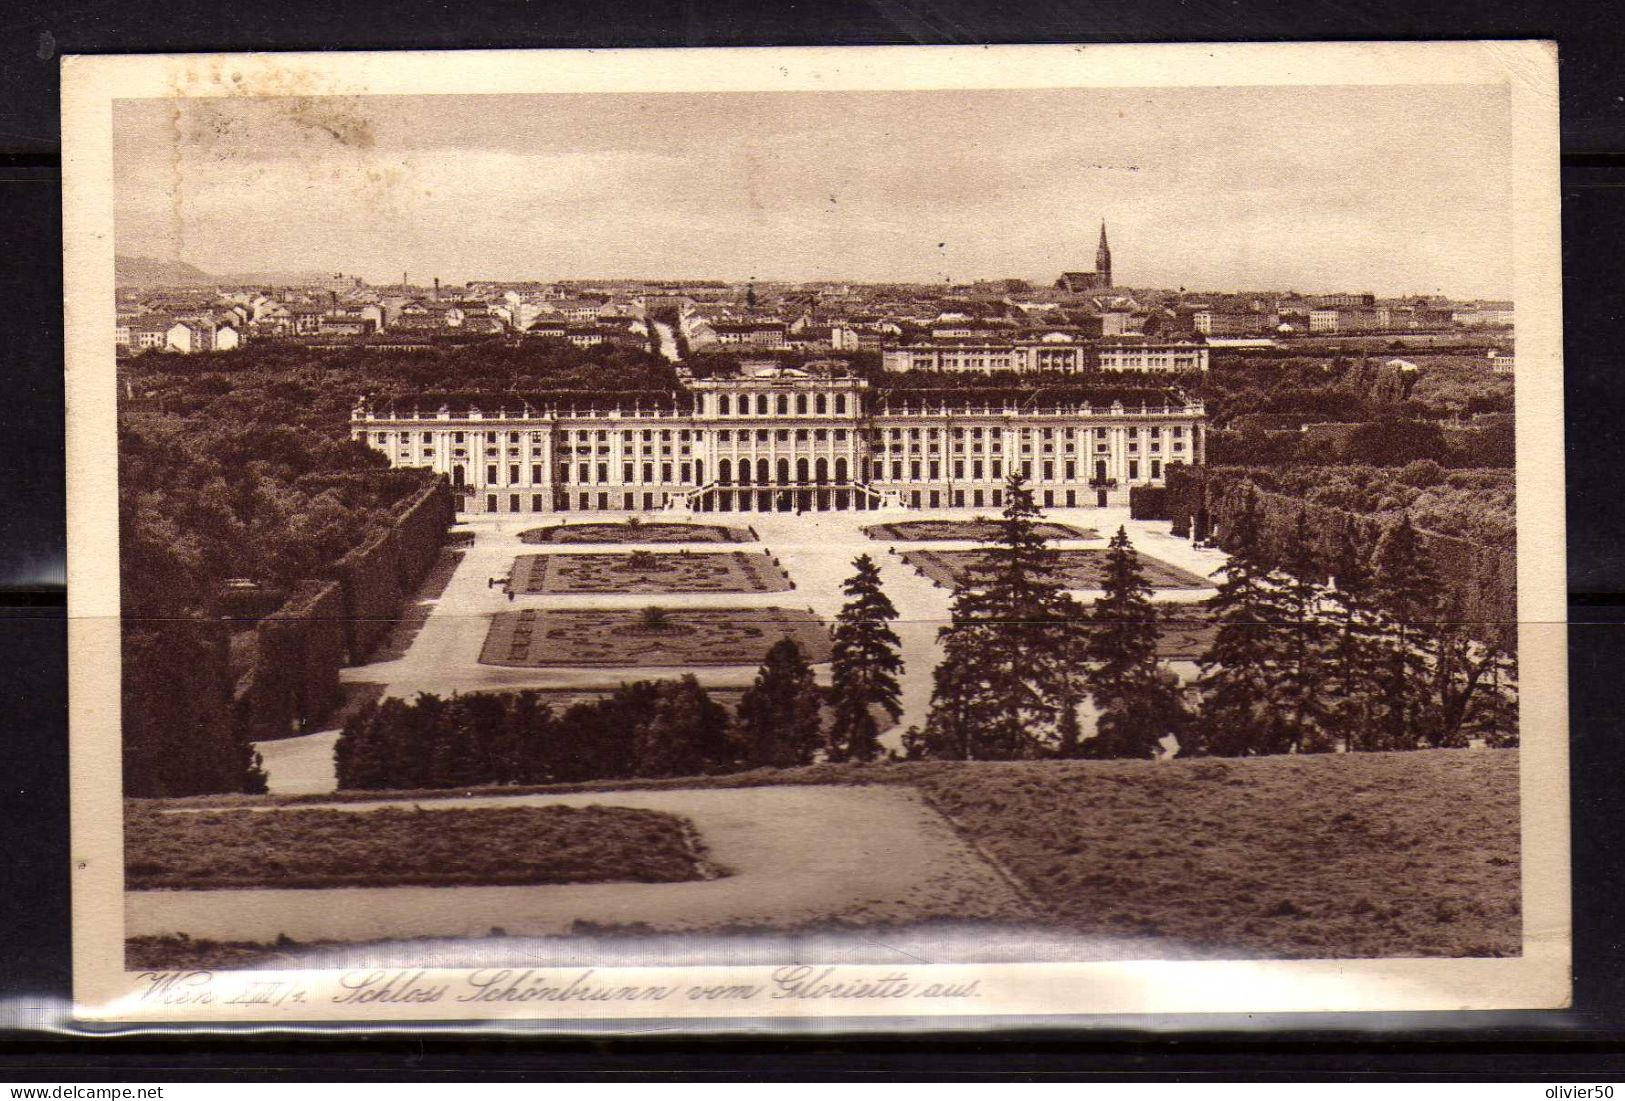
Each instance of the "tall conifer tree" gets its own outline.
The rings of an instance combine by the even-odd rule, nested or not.
[[[1081,744],[1081,755],[1091,757],[1155,758],[1165,735],[1179,735],[1185,722],[1177,681],[1158,659],[1158,624],[1149,586],[1125,528],[1121,527],[1109,543],[1102,595],[1094,601],[1084,625],[1082,655],[1089,665],[1084,679],[1099,714],[1096,736]]]
[[[1378,744],[1374,748],[1389,750],[1413,749],[1425,741],[1436,720],[1431,705],[1433,691],[1425,649],[1438,616],[1438,585],[1408,514],[1386,532],[1377,549],[1373,563],[1373,590],[1383,613],[1386,628],[1381,637],[1379,715],[1374,730]]]
[[[879,569],[867,553],[853,561],[855,571],[842,588],[848,599],[837,617],[833,640],[832,679],[833,720],[827,736],[829,759],[868,761],[880,755],[879,732],[872,709],[880,707],[895,721],[902,715],[898,677],[903,668],[898,637],[889,624],[898,617],[896,609],[881,588]]]
[[[1217,623],[1213,642],[1201,660],[1200,691],[1202,706],[1197,742],[1198,752],[1219,756],[1245,756],[1282,752],[1291,744],[1290,729],[1276,712],[1272,695],[1280,665],[1280,612],[1272,572],[1265,563],[1259,528],[1260,518],[1255,493],[1249,485],[1238,510],[1224,530],[1225,547],[1230,556],[1222,570],[1223,578],[1207,607]]]
[[[1332,635],[1323,617],[1321,573],[1313,535],[1305,510],[1299,509],[1284,549],[1276,596],[1281,618],[1279,632],[1281,653],[1272,696],[1275,708],[1287,725],[1287,752],[1325,752],[1335,748],[1330,721],[1330,706],[1325,690],[1328,650]]]
[[[1018,472],[1010,477],[997,542],[983,553],[983,563],[956,593],[949,624],[940,632],[946,659],[934,678],[933,701],[923,738],[929,754],[967,759],[1021,759],[1054,754],[1060,738],[1058,719],[1072,696],[1065,660],[1066,633],[1074,628],[1077,608],[1058,580],[1055,563],[1036,521],[1041,515],[1023,478]]]
[[[1371,602],[1372,579],[1368,563],[1369,552],[1357,520],[1350,515],[1343,524],[1332,563],[1332,586],[1323,594],[1330,637],[1326,657],[1325,698],[1329,704],[1326,718],[1328,734],[1346,751],[1353,752],[1376,748],[1382,653],[1379,643],[1380,623]]]

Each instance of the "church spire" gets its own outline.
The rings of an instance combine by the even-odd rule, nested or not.
[[[1107,239],[1106,224],[1102,220],[1095,264],[1096,275],[1100,277],[1099,281],[1103,286],[1108,288],[1112,286],[1111,275],[1111,254]]]

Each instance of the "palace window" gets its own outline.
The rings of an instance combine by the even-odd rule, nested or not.
[[[533,464],[531,470],[531,482],[538,484],[543,481],[542,464]]]

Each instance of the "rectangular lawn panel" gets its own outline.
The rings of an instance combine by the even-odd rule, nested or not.
[[[1030,889],[1061,925],[1084,935],[1170,937],[1196,956],[1318,958],[1518,955],[1521,950],[1518,754],[1500,749],[1171,761],[985,763],[922,771],[917,781],[940,812]]]
[[[636,523],[620,522],[569,523],[524,530],[519,537],[527,544],[578,544],[743,543],[755,541],[755,533],[749,530],[730,526],[660,521],[641,521]]]
[[[638,594],[782,592],[794,588],[788,575],[768,552],[704,552],[700,553],[639,551],[630,553],[536,554],[516,557],[511,576],[515,591],[527,594],[629,593]]]
[[[677,816],[649,810],[608,806],[545,806],[439,810],[388,808],[366,811],[325,809],[229,810],[163,814],[144,809],[131,811],[126,820],[126,868],[128,889],[334,888],[343,887],[509,885],[611,882],[675,882],[706,878],[689,823]]]
[[[636,667],[758,665],[779,637],[795,637],[811,663],[828,662],[831,655],[831,641],[826,622],[810,611],[777,607],[667,610],[658,624],[648,624],[645,612],[634,610],[557,609],[498,612],[493,618],[480,658],[483,664],[524,667],[559,666],[632,666]]]
[[[912,550],[900,554],[903,561],[937,584],[952,589],[964,583],[986,560],[986,552],[979,550]],[[1048,551],[1066,588],[1076,590],[1099,590],[1103,586],[1108,553],[1106,549],[1052,549]],[[1216,587],[1214,582],[1140,552],[1138,556],[1142,571],[1152,587],[1160,589],[1200,589]]]
[[[922,520],[900,521],[869,526],[862,529],[869,539],[895,541],[949,541],[960,540],[988,543],[996,541],[1003,527],[998,521],[989,519],[972,519],[968,520]],[[1101,534],[1094,528],[1081,529],[1068,525],[1051,522],[1039,522],[1033,526],[1044,539],[1099,539]]]

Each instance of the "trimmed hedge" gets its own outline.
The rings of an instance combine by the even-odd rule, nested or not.
[[[455,504],[445,479],[437,478],[398,507],[391,525],[341,558],[332,568],[343,594],[343,620],[348,657],[351,664],[361,663],[391,628],[401,605],[435,562],[445,539],[446,530],[455,519]]]
[[[227,623],[217,618],[176,618],[128,620],[122,622],[123,661],[121,687],[123,726],[123,778],[125,794],[140,797],[173,797],[207,793],[243,791],[252,754],[231,721]]]
[[[280,609],[257,625],[255,665],[237,686],[234,703],[236,727],[247,741],[285,737],[313,729],[340,700],[339,671],[344,664],[360,664],[394,625],[402,606],[436,561],[455,513],[450,490],[443,478],[436,477],[396,508],[392,523],[333,565],[333,579],[300,581]]]
[[[1374,550],[1385,533],[1397,520],[1318,505],[1285,494],[1259,489],[1246,468],[1190,467],[1179,465],[1167,468],[1168,512],[1176,535],[1201,539],[1213,535],[1224,547],[1231,519],[1239,512],[1248,490],[1252,489],[1258,512],[1263,546],[1270,552],[1286,547],[1300,512],[1306,515],[1316,540],[1314,557],[1328,576],[1343,531],[1350,518],[1359,526],[1363,542]],[[1419,528],[1418,539],[1444,589],[1444,598],[1478,639],[1511,652],[1516,651],[1517,600],[1516,553]]]
[[[1137,485],[1130,488],[1130,517],[1137,520],[1167,520],[1171,518],[1169,511],[1169,495],[1166,487]]]
[[[257,629],[255,665],[238,692],[236,707],[244,737],[252,741],[283,737],[308,730],[340,701],[339,669],[345,661],[344,605],[339,583],[300,582],[290,599],[274,614],[261,621]]]

